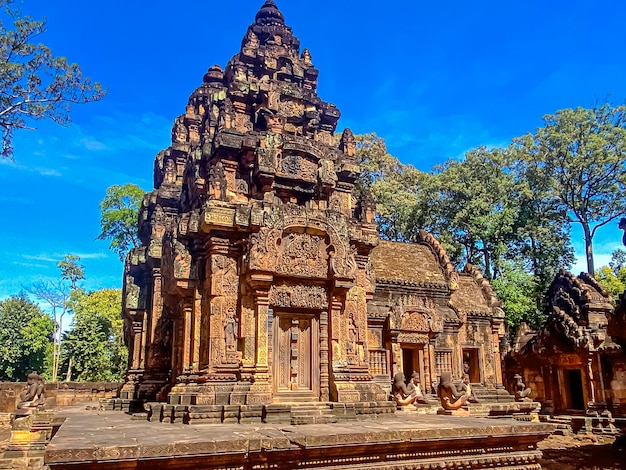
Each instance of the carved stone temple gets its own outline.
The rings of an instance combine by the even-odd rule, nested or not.
[[[131,360],[122,398],[165,403],[183,410],[187,420],[207,418],[219,405],[225,421],[230,410],[241,415],[263,406],[267,413],[285,403],[305,402],[366,404],[378,412],[394,411],[396,405],[388,400],[393,374],[419,372],[423,392],[433,394],[442,372],[450,372],[457,381],[467,372],[476,391],[488,396],[511,397],[503,390],[499,344],[504,332],[502,309],[487,281],[471,266],[461,273],[454,269],[440,243],[425,231],[413,245],[379,240],[373,199],[367,191],[355,199],[355,183],[360,173],[354,136],[348,128],[336,139],[339,109],[317,96],[318,73],[309,51],[302,48],[273,2],[267,0],[246,32],[239,51],[224,68],[212,66],[190,97],[184,113],[174,121],[171,146],[157,154],[154,165],[154,190],[146,195],[140,212],[139,233],[142,244],[130,253],[125,264],[124,295],[125,332]]]
[[[545,296],[546,321],[536,332],[522,327],[506,360],[507,375],[518,372],[524,376],[524,382],[529,385],[535,400],[542,403],[545,412],[562,414],[602,413],[608,411],[617,416],[626,416],[626,359],[623,352],[626,341],[624,330],[623,303],[614,310],[611,297],[594,278],[585,273],[576,276],[562,269],[555,277]]]

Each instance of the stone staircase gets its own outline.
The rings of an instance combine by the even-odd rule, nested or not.
[[[337,418],[333,412],[333,410],[329,403],[317,403],[297,404],[293,403],[291,407],[291,425],[312,424],[324,424],[337,422]]]
[[[47,411],[37,411],[32,415],[20,418],[13,421],[10,433],[10,439],[4,452],[0,457],[0,469],[42,469],[47,468],[44,463],[44,459],[45,447],[52,437],[54,425],[53,422],[53,412]]]
[[[476,397],[480,403],[511,403],[515,402],[514,396],[509,393],[506,389],[502,388],[488,388],[481,384],[472,384],[472,389]]]
[[[132,413],[132,419],[177,423],[199,424],[204,423],[240,423],[244,424],[259,423],[282,424],[324,424],[376,418],[381,415],[394,414],[396,407],[392,401],[376,402],[341,403],[331,402],[310,402],[294,402],[272,403],[261,405],[176,405],[152,402],[144,404],[144,412]],[[103,403],[103,407],[109,404]]]

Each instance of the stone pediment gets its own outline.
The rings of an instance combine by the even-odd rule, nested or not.
[[[418,333],[422,335],[436,335],[442,332],[445,319],[442,315],[439,307],[434,300],[426,296],[412,295],[403,295],[397,299],[390,315],[390,329],[399,331],[400,335],[409,333],[413,336]]]
[[[270,229],[265,227],[250,236],[249,261],[249,270],[270,272],[278,275],[302,278],[325,279],[333,277],[342,278],[354,278],[357,268],[354,249],[334,231],[326,226],[326,231],[314,230],[312,234],[309,228],[300,226],[298,231],[290,230]]]
[[[382,240],[372,252],[371,258],[377,282],[384,282],[392,284],[401,283],[415,283],[428,284],[435,288],[448,289],[448,280],[441,268],[437,259],[427,245],[422,244],[394,242]]]

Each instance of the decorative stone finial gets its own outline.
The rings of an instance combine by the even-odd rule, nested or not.
[[[301,57],[306,65],[312,65],[312,58],[310,52],[307,48],[304,48],[302,52]]]
[[[219,65],[214,65],[208,69],[207,73],[204,75],[203,79],[204,83],[211,83],[222,82],[224,77],[222,69]]]
[[[276,23],[284,25],[284,18],[283,14],[279,11],[274,1],[272,0],[267,0],[261,8],[257,14],[255,18],[256,23],[267,24],[271,24]]]

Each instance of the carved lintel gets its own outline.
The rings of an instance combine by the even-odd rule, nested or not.
[[[209,232],[212,230],[222,228],[233,228],[235,221],[235,209],[229,205],[222,205],[212,204],[212,200],[208,202],[201,216],[201,227],[204,232]]]
[[[320,310],[328,308],[328,295],[325,288],[321,286],[299,285],[285,284],[274,285],[270,288],[269,295],[269,301],[270,305],[286,308],[295,307],[299,308],[316,309]]]

